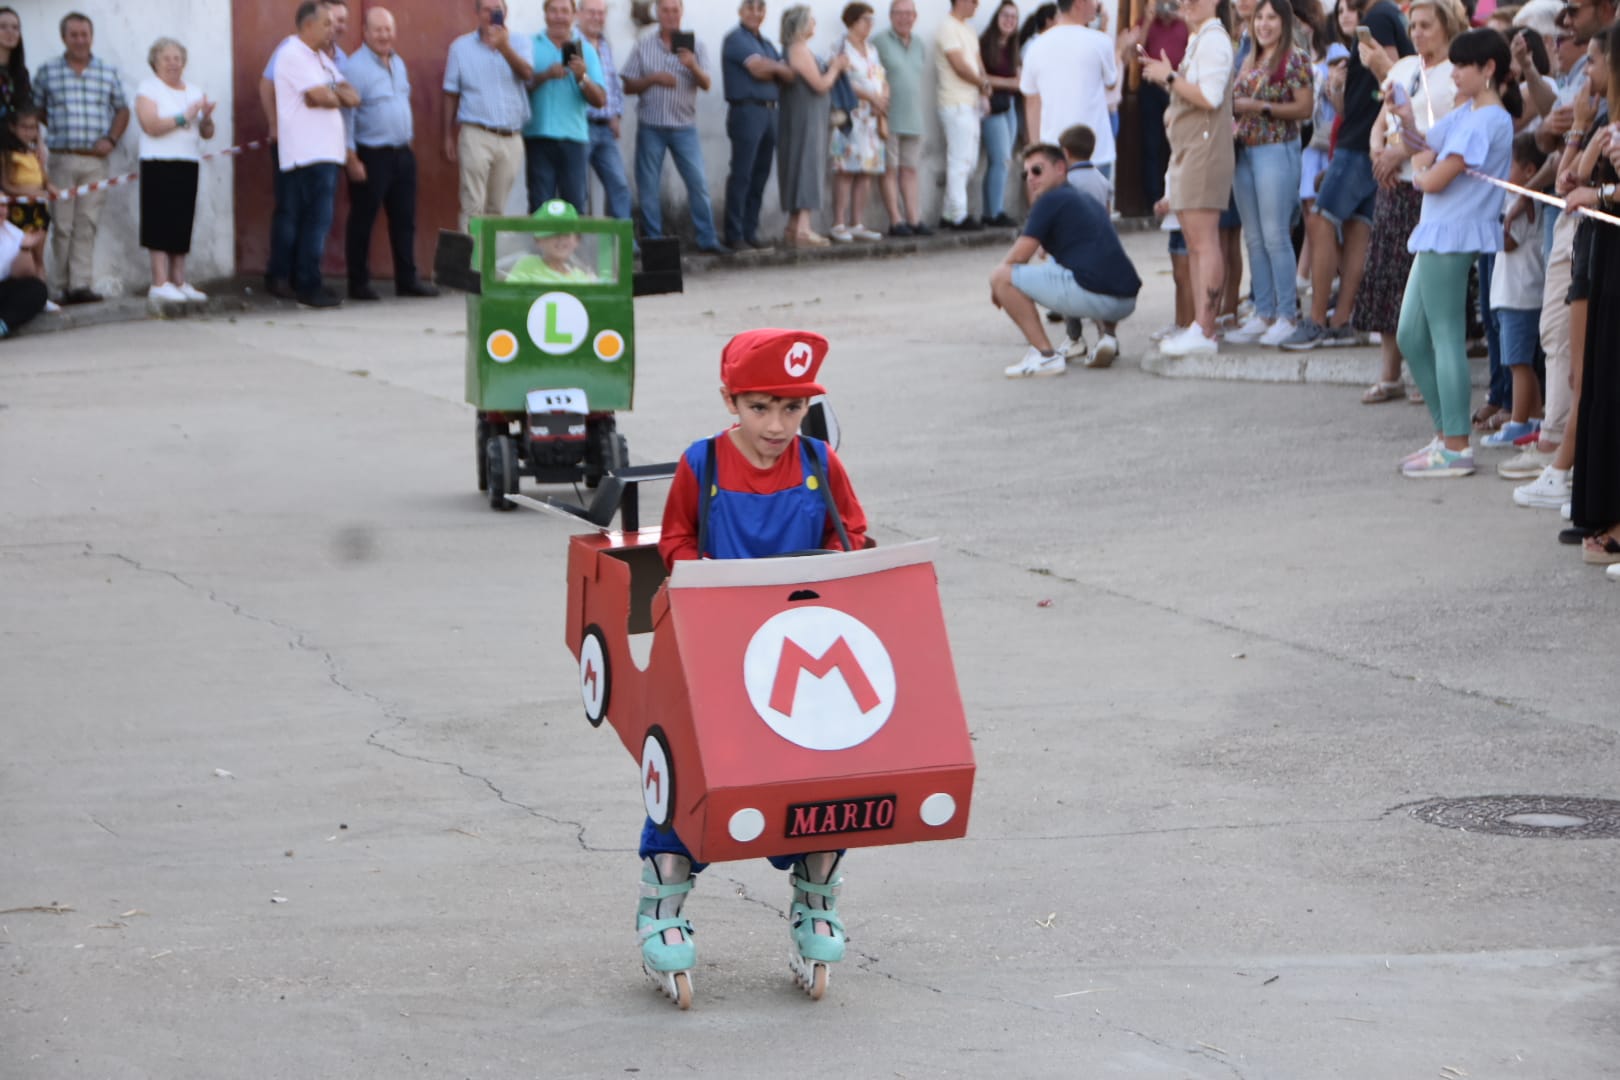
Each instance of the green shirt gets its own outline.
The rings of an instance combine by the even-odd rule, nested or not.
[[[897,135],[922,136],[925,132],[922,94],[925,67],[929,54],[926,45],[916,34],[912,35],[909,47],[903,43],[891,27],[872,35],[870,40],[878,52],[888,81],[891,98],[888,118],[891,131]]]
[[[524,255],[513,265],[504,280],[511,283],[585,283],[598,281],[596,275],[582,268],[571,266],[564,270],[556,270],[539,255]]]

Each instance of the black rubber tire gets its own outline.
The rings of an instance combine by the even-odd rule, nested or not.
[[[499,511],[512,511],[517,505],[504,496],[517,493],[519,480],[516,451],[511,437],[503,433],[494,435],[487,440],[488,484],[489,501],[492,509]]]
[[[478,486],[479,492],[487,492],[489,487],[488,476],[488,451],[486,445],[489,435],[489,424],[480,416],[475,423],[475,451]]]
[[[615,418],[608,416],[591,424],[585,467],[585,483],[588,490],[597,488],[603,476],[628,464],[627,446],[623,437],[617,433]]]

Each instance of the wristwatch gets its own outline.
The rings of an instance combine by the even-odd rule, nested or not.
[[[189,122],[185,114],[181,113],[174,116],[173,119],[177,129],[185,128],[189,126]]]

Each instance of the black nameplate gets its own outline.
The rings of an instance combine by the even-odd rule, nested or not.
[[[896,818],[897,798],[894,794],[791,805],[787,809],[786,838],[796,838],[883,830],[892,828]]]

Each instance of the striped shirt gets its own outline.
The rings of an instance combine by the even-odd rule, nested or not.
[[[35,101],[46,110],[48,126],[47,147],[53,151],[89,151],[100,139],[108,137],[116,114],[129,108],[116,70],[93,55],[82,75],[74,71],[64,56],[43,63],[34,79]]]
[[[602,83],[607,95],[605,106],[601,108],[588,108],[587,115],[590,120],[597,121],[609,120],[623,115],[624,97],[621,81],[608,39],[604,35],[601,39],[593,43],[598,55],[603,75]]]
[[[657,127],[690,127],[696,124],[696,103],[698,87],[695,77],[679,60],[674,51],[665,47],[660,33],[655,31],[642,39],[632,52],[622,73],[624,79],[641,79],[658,72],[668,72],[676,75],[678,82],[676,89],[654,84],[641,93],[637,116],[639,123]],[[696,42],[695,52],[698,66],[707,73],[710,69],[706,48],[701,42]]]

